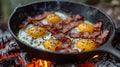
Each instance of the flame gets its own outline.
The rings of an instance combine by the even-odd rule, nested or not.
[[[52,62],[44,60],[39,59],[37,60],[33,59],[32,62],[27,65],[27,67],[51,67]]]
[[[96,55],[92,57],[94,58],[92,59],[97,58],[99,57],[99,55]]]
[[[100,59],[106,56],[108,54],[102,53],[98,54],[100,55],[95,55],[91,58],[94,59]]]

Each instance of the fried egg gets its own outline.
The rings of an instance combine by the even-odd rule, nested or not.
[[[47,21],[50,22],[54,23],[54,24],[59,22],[61,19],[62,18],[58,15],[54,13],[55,14],[49,14],[46,18]]]
[[[69,17],[65,14],[60,12],[55,12],[55,14],[48,15],[47,18],[42,20],[41,22],[46,25],[47,24],[50,22],[56,23],[60,21],[60,19],[65,20],[67,19],[65,18]],[[51,16],[52,16],[52,17],[51,18]]]
[[[68,17],[68,15],[60,12],[55,12],[56,15],[60,16],[62,20],[66,20]]]
[[[94,27],[91,23],[87,23],[85,22],[78,25],[78,27],[79,31],[82,32],[86,32],[93,33],[94,29]]]
[[[97,44],[91,39],[81,39],[77,41],[76,44],[76,48],[81,49],[83,51],[88,51],[94,49],[95,49]]]
[[[92,25],[89,21],[82,21],[84,22],[80,24],[76,27],[72,29],[70,33],[75,33],[82,32],[86,32],[93,33],[94,29],[93,23]]]
[[[44,36],[46,34],[47,30],[45,28],[38,26],[33,26],[29,28],[28,28],[27,32],[30,36],[38,38]]]
[[[41,48],[41,49],[44,49],[44,48],[42,44],[43,44],[43,42],[44,40],[48,40],[49,39],[52,38],[52,34],[49,32],[48,31],[45,32],[44,30],[43,32],[41,31],[42,33],[39,34],[38,31],[37,31],[37,33],[31,35],[31,33],[30,32],[28,32],[30,28],[32,28],[35,25],[29,24],[25,29],[22,29],[19,31],[19,33],[18,33],[18,37],[20,40],[30,45],[35,47],[34,47]],[[40,37],[38,37],[39,35]],[[38,32],[38,35],[37,35]],[[33,33],[33,32],[32,33]],[[34,36],[35,35],[35,36]],[[37,36],[36,35],[37,35]],[[42,37],[41,37],[42,36]]]
[[[51,38],[49,39],[44,41],[43,44],[45,48],[51,51],[55,51],[57,49],[61,49],[62,47],[62,42],[60,42],[60,41],[56,39]]]

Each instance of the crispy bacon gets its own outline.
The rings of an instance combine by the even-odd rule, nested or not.
[[[102,22],[97,22],[94,26],[94,32],[100,32],[102,26]]]
[[[74,21],[75,20],[71,17],[67,17],[69,18],[66,18],[65,22],[62,24],[68,24]]]
[[[90,34],[91,33],[85,32],[84,31],[82,38],[92,38]]]
[[[97,22],[94,26],[94,31],[92,35],[92,38],[95,38],[99,36],[101,31],[102,23],[103,22]]]
[[[59,22],[53,25],[53,27],[54,27],[60,30],[64,27],[63,26],[64,21],[62,20],[59,21]]]
[[[42,19],[38,19],[37,17],[37,19],[30,16],[29,15],[27,19],[31,21],[32,22],[36,22],[41,20]],[[38,17],[42,16],[40,15],[36,16]]]
[[[77,14],[75,18],[75,21],[84,20],[84,18],[78,14]]]
[[[65,34],[61,33],[56,34],[52,35],[57,39],[61,39],[61,38],[65,37]]]
[[[54,13],[54,11],[50,11],[52,12],[45,12],[42,14],[40,14],[36,16],[33,18],[30,16],[28,16],[28,20],[33,21],[31,22],[36,22],[40,21],[46,17],[48,15]]]
[[[54,27],[55,28],[49,28],[48,31],[50,31],[53,35],[56,34],[60,33],[60,30]]]
[[[59,39],[62,43],[63,43],[62,48],[66,48],[70,47],[72,43],[70,39],[66,37]]]
[[[79,38],[84,34],[81,32],[77,32],[79,33],[71,33],[70,36],[72,38]]]
[[[24,29],[30,22],[31,21],[25,21],[25,23],[24,24],[19,26],[20,29]]]
[[[43,27],[44,25],[44,24],[40,22],[32,23],[36,26],[40,26]]]
[[[92,38],[92,36],[87,32],[77,32],[79,33],[70,34],[70,37],[75,38]]]
[[[81,21],[76,21],[78,22],[73,22],[66,26],[66,27],[61,31],[65,34],[71,30],[72,29],[79,25],[79,24],[83,22]]]
[[[62,42],[63,46],[62,44],[62,48],[66,48],[70,47],[72,43],[70,39],[64,36],[66,35],[62,33],[60,33],[52,35],[57,39]]]
[[[108,37],[109,31],[108,30],[104,30],[106,31],[102,31],[104,32],[96,38],[95,41],[100,44],[103,44],[105,42],[107,35]]]
[[[63,30],[63,25],[61,24],[65,21],[61,20],[59,22],[55,24],[52,23],[46,24],[51,27],[47,28],[49,32],[50,31],[54,36],[54,34],[58,34],[61,33],[62,28]],[[45,24],[45,26],[46,26],[46,25]]]
[[[66,48],[70,47],[72,43],[70,39],[64,36],[66,35],[62,33],[59,33],[52,36],[56,37],[55,38],[61,41],[63,45],[62,44],[62,48]]]
[[[19,26],[20,29],[25,28],[29,23],[33,23],[36,22],[35,25],[42,26],[44,26],[40,21],[46,17],[48,15],[54,13],[54,11],[50,11],[52,12],[45,12],[42,14],[40,14],[34,17],[28,16],[28,17],[25,23],[24,24]]]
[[[36,22],[40,21],[46,17],[43,13],[43,15],[39,14],[41,15],[38,15],[34,17],[28,16],[28,20],[32,22]]]
[[[98,32],[93,32],[91,36],[93,38],[95,38],[99,36],[100,35],[100,31]]]

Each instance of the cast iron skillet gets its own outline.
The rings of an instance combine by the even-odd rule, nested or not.
[[[27,52],[33,57],[39,58],[51,61],[58,63],[69,63],[78,62],[82,62],[92,57],[97,54],[101,53],[101,52],[105,53],[109,53],[115,56],[119,59],[120,59],[120,53],[117,49],[113,48],[113,45],[111,43],[114,37],[115,37],[116,31],[115,25],[111,19],[110,17],[98,9],[92,6],[78,3],[74,2],[62,1],[57,2],[55,1],[45,1],[41,2],[38,2],[22,6],[19,7],[15,9],[13,13],[11,15],[8,22],[8,28],[10,32],[16,40],[21,48],[25,51]],[[64,53],[52,52],[44,50],[38,49],[34,47],[32,47],[30,46],[18,39],[17,35],[19,30],[19,25],[22,24],[23,21],[26,20],[27,16],[34,16],[45,11],[51,11],[51,10],[64,12],[68,12],[72,14],[73,15],[79,14],[83,16],[87,20],[93,23],[93,24],[97,22],[95,21],[101,21],[103,25],[102,28],[102,30],[108,29],[110,32],[109,36],[108,37],[106,42],[101,46],[93,50],[87,52],[71,53]]]

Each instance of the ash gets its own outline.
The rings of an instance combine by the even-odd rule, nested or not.
[[[120,67],[120,61],[119,60],[115,60],[116,58],[115,57],[111,55],[106,55],[108,56],[101,58],[103,59],[95,59],[91,61],[95,64],[96,67]]]

